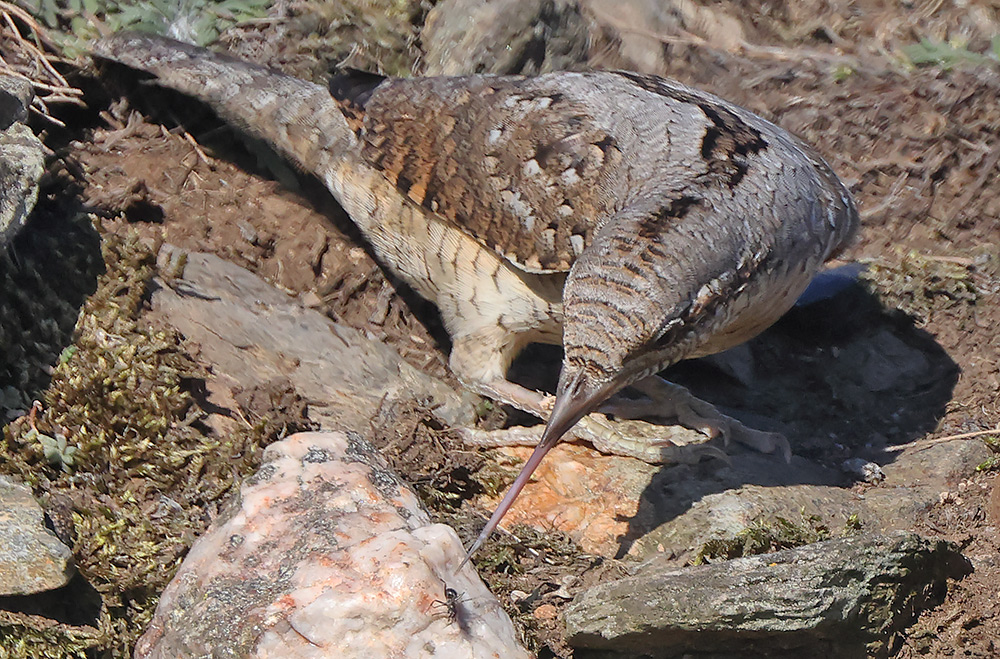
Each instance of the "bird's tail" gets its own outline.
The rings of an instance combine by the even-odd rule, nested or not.
[[[325,87],[304,81],[267,68],[164,37],[141,33],[121,32],[95,42],[92,53],[98,58],[108,60],[154,75],[160,85],[205,101],[225,120],[262,139],[306,171],[323,173],[335,165],[334,161],[353,149],[355,138],[341,112]]]

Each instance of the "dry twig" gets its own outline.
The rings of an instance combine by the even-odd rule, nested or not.
[[[70,84],[54,65],[60,58],[43,50],[43,46],[50,50],[55,50],[56,46],[44,30],[27,11],[9,2],[0,1],[0,32],[4,37],[0,42],[0,74],[28,81],[37,93],[30,109],[55,125],[64,126],[63,122],[52,116],[48,106],[54,104],[71,104],[85,107],[82,97],[83,92]],[[8,61],[13,55],[25,63],[12,63]]]
[[[989,435],[1000,435],[1000,425],[996,428],[987,430],[976,431],[946,436],[944,437],[918,440],[900,445],[886,448],[885,452],[898,452],[909,449],[921,450],[951,441],[969,439]]]

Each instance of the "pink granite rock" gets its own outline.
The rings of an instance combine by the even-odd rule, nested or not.
[[[372,447],[357,435],[332,432],[296,434],[266,449],[264,466],[243,487],[231,513],[216,522],[195,545],[163,595],[153,621],[135,649],[136,658],[192,656],[383,658],[387,657],[529,657],[517,642],[513,625],[469,565],[455,575],[464,552],[452,528],[431,522],[412,491],[388,469]],[[445,587],[455,590],[453,616],[445,603]]]

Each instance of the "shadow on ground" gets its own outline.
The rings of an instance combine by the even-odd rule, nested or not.
[[[99,236],[88,218],[81,214],[66,180],[42,190],[39,201],[29,223],[0,255],[0,425],[23,413],[48,385],[51,369],[64,349],[69,345],[78,314],[87,296],[95,290],[98,275],[104,271]]]
[[[844,461],[855,457],[885,465],[896,459],[891,447],[919,439],[935,429],[943,417],[960,372],[956,364],[928,332],[916,327],[906,315],[886,311],[864,285],[858,283],[832,298],[793,309],[772,328],[747,344],[723,354],[679,364],[663,374],[752,428],[780,432],[790,440],[793,456],[789,464],[776,455],[763,455],[735,444],[725,447],[730,461],[710,460],[696,464],[667,465],[652,478],[622,540],[619,556],[625,556],[634,542],[658,526],[684,514],[693,504],[708,495],[753,485],[769,488],[804,485],[850,488],[861,476],[842,468]]]

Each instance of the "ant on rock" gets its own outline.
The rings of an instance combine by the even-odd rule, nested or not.
[[[450,587],[446,586],[444,590],[444,600],[435,600],[432,604],[440,609],[444,609],[445,616],[451,622],[457,622],[459,615],[459,595],[456,590]]]

